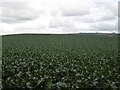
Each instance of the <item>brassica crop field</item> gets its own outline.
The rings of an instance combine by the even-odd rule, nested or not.
[[[3,43],[2,50],[2,79],[3,89],[10,88],[18,88],[27,89],[44,90],[54,89],[54,90],[58,89],[60,90],[69,88],[72,89],[80,89],[85,88],[98,89],[103,88],[120,89],[120,55],[118,47],[118,35],[96,35],[84,34],[62,35],[36,35],[32,34],[24,35],[20,34],[22,35],[7,35],[2,37],[2,45]]]
[[[0,90],[2,87],[2,36],[0,36]]]

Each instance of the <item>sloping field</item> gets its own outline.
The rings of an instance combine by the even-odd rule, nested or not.
[[[0,90],[2,87],[2,36],[0,36]]]
[[[79,88],[111,88],[113,89],[120,88],[120,72],[119,70],[120,62],[118,50],[118,36],[116,35],[111,36],[113,37],[109,37],[105,35],[90,35],[85,34],[67,35],[34,35],[30,34],[32,35],[13,35],[3,36],[3,47],[2,54],[3,52],[2,58],[3,62],[2,67],[2,73],[3,87],[6,88],[24,88],[47,89],[51,89],[62,88],[60,89],[67,88],[74,88],[72,89]]]

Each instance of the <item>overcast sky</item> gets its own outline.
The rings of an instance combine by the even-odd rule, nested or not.
[[[118,0],[106,0],[106,3],[105,0],[0,0],[0,34],[4,34],[23,33],[54,33],[58,34],[63,33],[70,33],[89,32],[107,32],[105,33],[114,32],[118,33]]]

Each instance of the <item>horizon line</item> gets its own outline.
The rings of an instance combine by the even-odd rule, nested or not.
[[[76,34],[120,34],[119,32],[115,33],[117,32],[81,32],[77,33],[12,33],[4,34],[0,34],[0,36],[9,35],[21,35],[24,34],[22,35],[27,34],[29,35],[30,34],[43,35],[63,35]]]

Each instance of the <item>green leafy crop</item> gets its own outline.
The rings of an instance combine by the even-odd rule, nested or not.
[[[17,35],[3,36],[2,63],[2,78],[3,88],[21,88],[25,89],[26,88],[46,90],[55,89],[74,88],[72,89],[83,88],[110,88],[115,89],[120,88],[120,73],[119,69],[120,63],[120,55],[118,49],[118,39],[117,35],[109,37],[108,35],[83,35],[79,34],[77,35]]]

